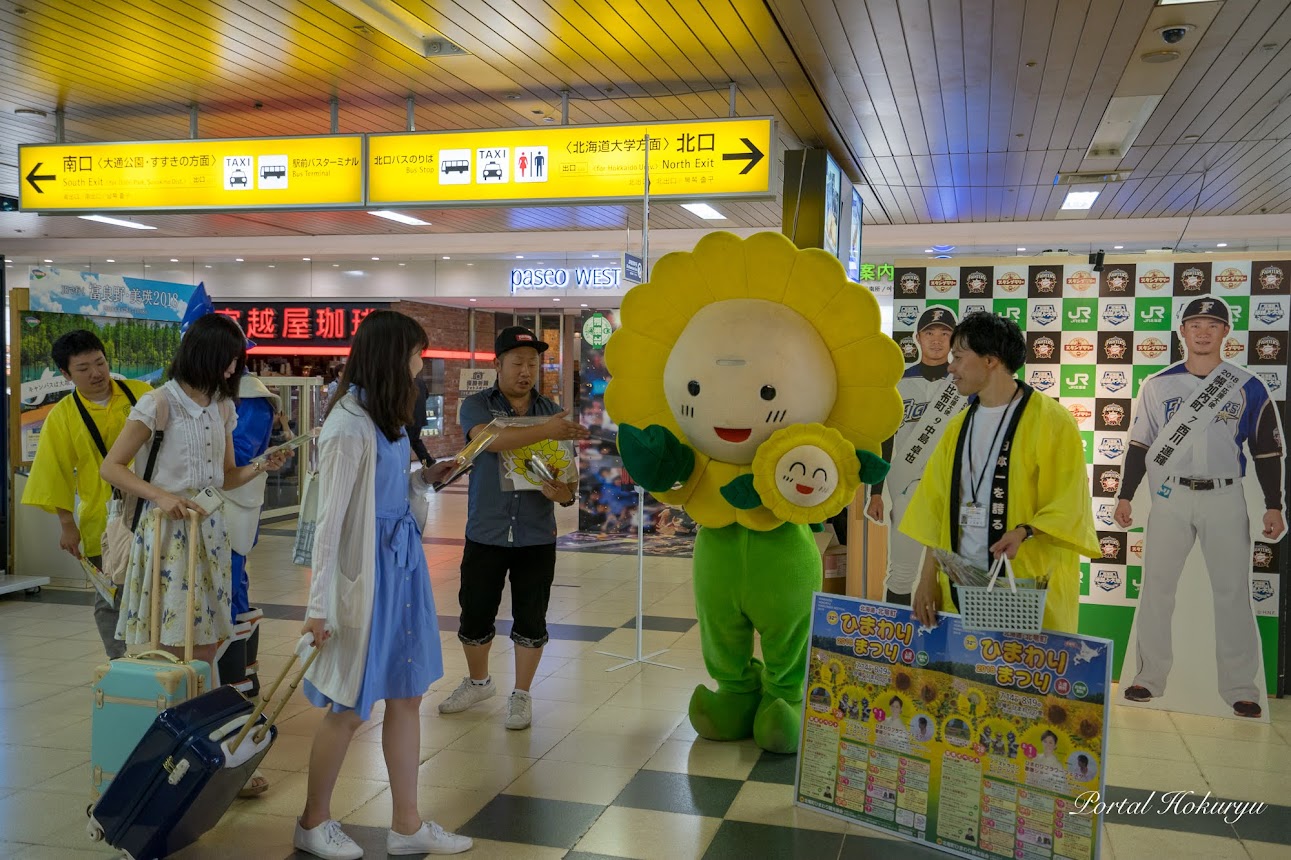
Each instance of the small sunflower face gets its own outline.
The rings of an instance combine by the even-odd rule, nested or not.
[[[822,503],[832,495],[838,483],[838,467],[827,452],[815,445],[800,445],[790,450],[776,463],[777,487],[781,495],[790,503],[802,507],[813,507]]]
[[[797,313],[783,305],[756,299],[733,299],[709,304],[694,315],[669,355],[664,372],[664,392],[675,419],[694,448],[714,459],[735,464],[750,464],[757,449],[774,432],[790,424],[824,422],[834,407],[837,394],[837,379],[830,351],[815,327]]]

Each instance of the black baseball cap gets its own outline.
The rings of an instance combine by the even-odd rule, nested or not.
[[[540,354],[544,352],[549,348],[548,344],[542,341],[529,329],[522,326],[512,326],[503,329],[496,337],[494,352],[497,357],[512,349],[520,347],[532,347]]]
[[[942,326],[953,332],[957,324],[957,320],[954,313],[948,308],[941,306],[933,306],[926,309],[920,317],[916,329],[916,334],[932,326]]]
[[[1230,311],[1227,303],[1219,299],[1207,296],[1194,299],[1185,307],[1181,319],[1181,323],[1193,318],[1211,318],[1219,321],[1226,325],[1231,326]]]

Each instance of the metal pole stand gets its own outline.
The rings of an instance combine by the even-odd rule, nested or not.
[[[638,588],[636,622],[636,648],[634,657],[605,651],[596,651],[597,654],[619,658],[626,661],[604,670],[610,672],[639,663],[680,670],[680,667],[656,661],[651,659],[670,650],[665,648],[643,655],[644,555],[644,490],[639,484],[636,489],[638,500],[638,575],[637,582]]]

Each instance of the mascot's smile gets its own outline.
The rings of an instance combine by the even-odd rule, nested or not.
[[[724,441],[734,443],[740,443],[746,441],[751,434],[751,428],[730,428],[714,427],[714,431],[718,437]]]

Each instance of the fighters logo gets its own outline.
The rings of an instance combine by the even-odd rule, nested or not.
[[[1114,403],[1105,405],[1101,411],[1102,418],[1105,424],[1109,427],[1119,427],[1123,425],[1125,414],[1124,408],[1120,404]]]
[[[1275,392],[1280,390],[1282,386],[1281,376],[1277,372],[1269,371],[1257,371],[1256,374],[1264,383],[1270,392]]]
[[[901,274],[900,282],[900,289],[902,294],[909,295],[913,295],[918,293],[921,281],[919,274],[915,272],[908,271]]]
[[[1159,357],[1167,352],[1168,348],[1166,344],[1158,338],[1154,337],[1148,337],[1139,343],[1136,348],[1139,353],[1145,357],[1150,359],[1154,359]]]
[[[917,402],[912,399],[903,400],[903,423],[915,421],[922,417],[926,410],[929,402]]]
[[[1164,307],[1158,306],[1153,306],[1140,311],[1139,315],[1142,322],[1146,324],[1163,322],[1165,319],[1165,311]]]
[[[1046,391],[1054,387],[1056,380],[1053,371],[1047,370],[1032,370],[1031,375],[1030,384],[1036,389],[1042,391]]]
[[[1082,404],[1077,403],[1068,406],[1068,410],[1078,425],[1083,424],[1093,415],[1092,411]]]
[[[1262,602],[1274,596],[1274,591],[1271,580],[1264,578],[1253,579],[1251,583],[1252,589],[1252,598],[1257,602]]]
[[[1165,415],[1165,421],[1169,421],[1177,411],[1182,402],[1182,397],[1173,397],[1166,399],[1163,403],[1163,407]]]
[[[1237,338],[1229,337],[1224,341],[1223,351],[1225,358],[1230,359],[1238,355],[1244,351],[1245,347]]]
[[[1100,485],[1105,492],[1115,493],[1120,489],[1121,477],[1119,471],[1113,470],[1106,470],[1100,474],[1099,479]]]
[[[1100,539],[1100,548],[1103,559],[1114,559],[1119,555],[1121,548],[1121,541],[1115,537],[1110,535],[1106,535]],[[1111,507],[1109,504],[1103,507]]]
[[[1127,304],[1123,303],[1114,303],[1106,306],[1101,316],[1103,320],[1112,325],[1120,325],[1130,320],[1130,315]]]
[[[1212,278],[1215,283],[1227,289],[1232,290],[1239,288],[1248,281],[1247,275],[1239,269],[1232,267],[1225,269],[1220,273]]]
[[[1284,318],[1284,312],[1282,306],[1276,302],[1260,302],[1257,306],[1254,316],[1257,320],[1270,325],[1279,321]]]
[[[1053,356],[1056,345],[1052,338],[1045,336],[1036,339],[1032,346],[1034,354],[1037,359],[1048,359]]]
[[[1122,269],[1113,269],[1105,274],[1105,281],[1108,288],[1109,292],[1120,293],[1125,293],[1129,285],[1130,279],[1128,272]]]
[[[1180,274],[1180,283],[1184,292],[1194,292],[1198,293],[1203,292],[1206,285],[1206,277],[1204,271],[1194,266],[1186,269]]]
[[[1042,270],[1035,275],[1035,286],[1038,292],[1050,294],[1054,292],[1058,282],[1058,277],[1053,271],[1047,270]]]
[[[1056,309],[1053,304],[1041,304],[1036,306],[1032,309],[1031,316],[1032,321],[1040,325],[1047,325],[1056,321],[1058,317]]]
[[[1066,283],[1074,289],[1080,292],[1086,291],[1091,287],[1097,284],[1097,276],[1086,270],[1081,270],[1074,273],[1066,279]]]
[[[1117,360],[1125,358],[1128,348],[1126,340],[1118,336],[1109,338],[1104,343],[1104,350],[1106,357],[1110,360]]]
[[[988,279],[984,272],[978,271],[973,271],[968,274],[965,281],[969,295],[984,295],[988,284]]]
[[[896,314],[897,319],[903,326],[912,326],[917,322],[919,315],[919,307],[916,305],[899,305]]]
[[[1105,390],[1115,393],[1127,387],[1128,381],[1126,374],[1122,371],[1104,371],[1100,380],[1100,384]]]
[[[1095,518],[1101,523],[1108,526],[1116,525],[1113,517],[1115,505],[1112,503],[1099,504],[1098,512]],[[1112,557],[1116,556],[1114,552]]]
[[[1139,284],[1150,290],[1157,291],[1170,284],[1170,276],[1158,269],[1153,269],[1139,276]]]
[[[1256,344],[1256,353],[1261,360],[1268,361],[1277,360],[1279,355],[1281,346],[1278,340],[1270,335],[1259,339]]]
[[[1260,288],[1269,292],[1276,291],[1281,285],[1284,279],[1284,274],[1281,268],[1271,265],[1261,270],[1259,277]]]
[[[1095,348],[1091,342],[1083,337],[1075,337],[1064,346],[1064,350],[1070,355],[1078,359],[1082,359],[1091,353]]]
[[[1113,591],[1120,587],[1123,581],[1122,575],[1120,571],[1115,569],[1099,568],[1094,577],[1094,583],[1101,589],[1108,592]]]
[[[1271,568],[1273,559],[1273,553],[1271,547],[1266,544],[1256,542],[1253,548],[1253,563],[1255,567],[1266,570]]]
[[[1099,454],[1105,458],[1111,460],[1117,460],[1125,452],[1125,444],[1120,438],[1113,436],[1105,436],[1100,441],[1097,449]]]
[[[966,302],[961,309],[964,316],[974,313],[984,313],[988,311],[987,305],[980,303],[968,303]]]
[[[919,356],[919,349],[912,337],[908,336],[902,338],[899,343],[906,361],[911,362],[917,360]]]
[[[945,273],[942,273],[928,280],[929,286],[933,287],[937,292],[944,293],[948,292],[957,287],[958,283],[957,279]]]
[[[1007,292],[1012,293],[1024,287],[1026,283],[1025,279],[1015,272],[1007,272],[996,279],[996,286]]]

